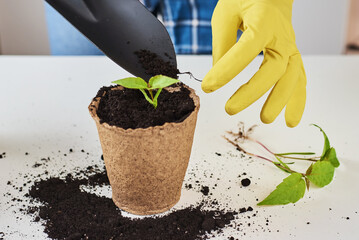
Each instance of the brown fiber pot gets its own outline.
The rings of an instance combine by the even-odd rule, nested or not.
[[[180,198],[182,185],[190,157],[199,106],[199,97],[195,94],[194,90],[188,87],[191,91],[190,96],[193,100],[195,104],[195,109],[183,122],[177,123],[166,123],[161,126],[133,129],[124,129],[104,123],[100,124],[99,118],[96,112],[100,101],[100,97],[91,102],[89,109],[91,115],[96,123],[103,152],[106,169],[112,189],[112,198],[114,202],[119,208],[131,213],[141,215],[146,215],[160,213],[166,211],[176,204]],[[171,88],[175,91],[179,89]]]

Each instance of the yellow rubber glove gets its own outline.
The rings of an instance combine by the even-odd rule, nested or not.
[[[259,69],[253,77],[239,88],[226,103],[225,109],[228,114],[233,115],[248,107],[270,89],[273,88],[261,111],[261,120],[265,123],[272,123],[286,105],[285,117],[287,126],[294,127],[299,123],[304,110],[306,98],[306,77],[301,57],[295,42],[295,36],[291,21],[293,0],[219,0],[212,16],[213,48],[213,66],[202,81],[202,90],[208,93],[212,92],[226,84],[245,68],[262,50],[264,54],[264,59]],[[237,43],[237,29],[242,29],[243,33]]]

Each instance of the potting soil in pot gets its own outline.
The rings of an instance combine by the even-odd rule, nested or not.
[[[164,88],[158,98],[158,105],[156,109],[147,101],[139,90],[127,89],[112,89],[115,87],[104,87],[100,89],[95,98],[101,96],[102,96],[97,112],[101,123],[105,122],[111,125],[117,126],[124,129],[133,128],[131,129],[162,125],[167,122],[182,122],[194,110],[195,106],[193,100],[189,97],[190,91],[180,83],[180,91],[169,92]]]

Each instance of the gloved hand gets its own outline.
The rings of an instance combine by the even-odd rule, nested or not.
[[[212,17],[213,46],[213,67],[203,79],[202,88],[207,93],[212,92],[226,84],[240,72],[263,50],[264,59],[259,69],[253,77],[239,88],[226,103],[225,109],[228,114],[233,115],[243,110],[257,100],[272,87],[273,88],[264,105],[261,112],[261,120],[265,123],[272,123],[286,105],[285,116],[287,126],[294,127],[299,123],[304,110],[306,97],[306,77],[301,57],[295,42],[295,36],[291,21],[293,0],[219,0]],[[241,29],[244,32],[237,43],[237,29]]]

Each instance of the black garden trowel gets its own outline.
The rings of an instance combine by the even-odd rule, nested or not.
[[[165,61],[169,61],[174,67],[177,67],[175,51],[171,40],[167,31],[160,21],[137,0],[45,0],[70,22],[74,26],[100,49],[105,54],[116,63],[126,70],[134,75],[148,80],[151,76],[147,75],[145,71],[134,52],[145,49],[155,53]]]

